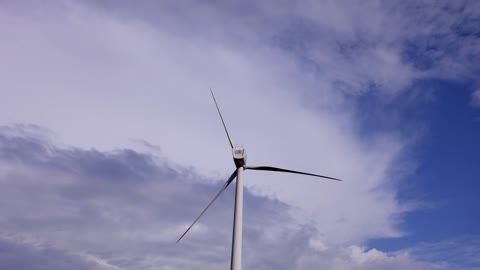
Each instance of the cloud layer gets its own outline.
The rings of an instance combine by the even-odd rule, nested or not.
[[[277,174],[248,173],[246,183],[255,193],[277,199],[291,206],[299,224],[314,222],[323,241],[335,243],[354,243],[373,237],[389,237],[403,235],[398,216],[410,209],[396,201],[395,181],[399,177],[389,172],[393,163],[401,160],[410,140],[391,131],[371,130],[367,136],[359,134],[354,111],[342,92],[335,91],[328,80],[309,79],[295,58],[261,41],[251,33],[238,38],[254,47],[250,50],[235,45],[236,39],[225,38],[213,31],[214,43],[203,36],[194,35],[194,31],[170,16],[170,8],[164,10],[166,18],[156,21],[122,16],[121,11],[86,6],[71,2],[32,9],[13,5],[3,16],[3,37],[11,41],[0,49],[7,64],[1,66],[11,75],[0,80],[9,102],[2,104],[1,122],[35,123],[53,129],[61,139],[78,146],[106,150],[127,145],[130,140],[142,139],[160,146],[163,155],[185,167],[190,166],[208,179],[225,177],[233,168],[227,142],[208,92],[209,86],[218,89],[217,96],[234,141],[245,143],[251,165],[270,165],[325,174],[345,179],[344,183],[329,183]],[[411,168],[397,166],[395,170],[402,171],[402,175],[411,172]],[[236,33],[241,33],[242,25],[232,22]],[[192,10],[179,8],[196,18]],[[207,6],[204,15],[214,12]],[[164,24],[171,19],[174,26]]]
[[[479,53],[478,4],[474,2],[450,2],[404,1],[401,5],[384,2],[337,1],[265,2],[180,3],[176,2],[131,1],[52,1],[46,6],[27,1],[0,3],[0,36],[5,42],[0,43],[0,123],[34,123],[55,131],[56,136],[35,128],[34,135],[25,136],[25,127],[3,127],[3,182],[9,193],[29,198],[33,204],[11,197],[5,198],[5,210],[4,227],[17,234],[3,236],[10,249],[20,249],[39,258],[50,252],[65,252],[66,261],[92,264],[101,267],[129,267],[112,253],[134,258],[140,253],[151,254],[135,262],[136,266],[164,265],[188,269],[191,262],[208,261],[210,269],[215,256],[207,252],[176,260],[164,241],[181,230],[186,221],[177,216],[194,215],[213,192],[212,184],[223,180],[233,169],[227,142],[208,92],[210,86],[214,89],[233,139],[246,147],[251,165],[271,165],[330,175],[347,180],[342,183],[319,182],[306,178],[255,172],[246,174],[252,215],[259,215],[247,229],[247,243],[262,234],[266,226],[285,222],[270,235],[265,232],[265,256],[254,253],[247,255],[252,266],[261,260],[267,269],[283,258],[282,263],[298,269],[324,261],[331,268],[381,268],[395,264],[414,269],[420,265],[406,253],[395,256],[357,246],[371,238],[403,236],[402,223],[404,214],[415,209],[414,203],[398,200],[398,186],[414,171],[416,160],[410,157],[409,150],[421,131],[400,124],[389,114],[397,109],[396,98],[422,80],[437,78],[477,82]],[[365,115],[379,113],[359,105],[362,95],[377,94],[390,128],[365,125]],[[230,225],[216,229],[226,243],[216,245],[219,239],[208,234],[213,223],[198,227],[198,235],[227,255]],[[17,226],[37,223],[39,232],[22,234]],[[336,253],[342,267],[321,256]],[[46,212],[32,211],[31,205],[54,210]],[[231,209],[225,206],[216,212],[229,216]],[[31,211],[25,218],[14,216],[20,211]],[[144,209],[157,209],[163,220]],[[279,234],[289,236],[280,244],[275,236]],[[79,237],[70,232],[77,230],[87,230]],[[113,247],[128,246],[125,254]],[[300,246],[298,253],[289,251],[291,246]],[[143,149],[148,155],[124,148]],[[168,254],[158,258],[157,248]],[[60,229],[51,230],[53,219]],[[474,91],[471,104],[477,104]],[[191,250],[206,250],[191,245]],[[75,146],[61,146],[63,141]],[[191,193],[201,194],[193,199]]]
[[[0,265],[18,269],[44,269],[48,268],[91,269],[225,269],[229,265],[233,197],[233,189],[229,189],[210,210],[195,229],[179,244],[175,245],[175,240],[216,191],[219,185],[198,183],[192,179],[200,177],[188,169],[172,168],[165,159],[127,149],[108,152],[75,148],[59,148],[55,143],[41,138],[38,128],[34,126],[12,126],[0,128],[0,230]],[[428,263],[418,261],[407,251],[391,254],[358,246],[330,246],[316,240],[315,227],[310,225],[299,226],[287,212],[288,206],[280,202],[253,195],[247,188],[245,202],[244,247],[244,264],[246,268],[267,269],[309,269],[321,267],[328,269],[447,269],[447,264],[436,258]],[[428,249],[418,248],[417,253],[427,254]]]

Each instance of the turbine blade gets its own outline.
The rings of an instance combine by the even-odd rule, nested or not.
[[[291,170],[280,168],[268,166],[246,166],[245,169],[255,170],[270,171],[282,172],[300,174],[312,176],[319,177],[332,180],[341,181],[343,180],[327,176],[309,173]]]
[[[227,136],[232,149],[234,148],[233,144],[231,140],[228,132],[224,121],[219,108],[217,103],[213,92],[211,88],[210,87],[210,91],[216,106],[217,110],[219,114],[223,125]]]
[[[222,194],[237,175],[237,170],[235,170],[222,187],[218,192],[213,199],[207,206],[194,221],[188,228],[180,237],[177,241],[176,243],[178,243],[187,233],[194,225],[207,210],[221,194]]]

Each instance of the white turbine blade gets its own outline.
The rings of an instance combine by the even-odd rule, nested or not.
[[[187,233],[194,225],[207,210],[220,195],[225,191],[228,186],[233,180],[237,175],[237,170],[235,170],[229,178],[218,192],[213,199],[201,213],[188,228],[180,237],[177,241],[176,243],[178,243]]]
[[[231,140],[228,132],[224,121],[219,108],[217,103],[213,92],[211,88],[210,87],[211,94],[216,106],[217,110],[219,114],[223,125],[227,136],[232,149],[234,148],[233,144]]]
[[[265,166],[246,166],[245,169],[254,170],[271,171],[282,172],[291,173],[300,174],[318,177],[332,180],[341,181],[343,181],[342,180],[335,178],[332,177],[315,174],[297,171],[279,168],[275,167]]]

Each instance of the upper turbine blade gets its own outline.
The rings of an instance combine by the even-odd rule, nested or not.
[[[256,170],[271,171],[284,172],[291,173],[300,174],[318,177],[329,179],[331,180],[342,181],[342,180],[335,178],[327,176],[320,175],[309,173],[291,170],[274,167],[266,166],[246,166],[245,169]]]
[[[216,106],[217,110],[219,114],[223,125],[227,136],[232,149],[234,148],[233,144],[231,140],[225,124],[219,108],[217,103],[213,92],[211,88],[210,87],[210,91]]]
[[[201,213],[188,228],[180,237],[177,241],[176,243],[178,243],[187,233],[194,225],[207,210],[213,203],[223,192],[233,180],[237,175],[237,170],[235,170],[222,187],[213,199]]]

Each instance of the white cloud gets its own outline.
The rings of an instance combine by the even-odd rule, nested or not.
[[[63,140],[79,146],[109,149],[126,145],[130,140],[140,138],[160,146],[163,154],[175,162],[195,169],[205,175],[227,175],[233,168],[227,142],[208,91],[213,86],[234,142],[243,142],[249,154],[249,163],[273,165],[325,174],[345,179],[343,183],[319,182],[313,179],[283,175],[247,172],[246,185],[259,194],[269,195],[293,206],[299,223],[315,221],[324,241],[339,243],[362,241],[370,237],[399,236],[397,216],[407,210],[395,200],[395,189],[388,187],[392,177],[387,171],[400,158],[408,142],[395,134],[372,131],[374,136],[367,140],[356,135],[354,110],[341,106],[349,103],[341,93],[332,89],[329,81],[311,80],[291,57],[279,50],[256,44],[251,50],[241,49],[228,39],[217,39],[213,42],[181,30],[175,32],[179,20],[172,20],[173,28],[109,14],[73,3],[58,14],[47,9],[34,16],[28,11],[15,9],[3,14],[2,37],[10,42],[0,45],[2,58],[0,88],[8,90],[2,103],[0,121],[35,123],[53,129]],[[332,101],[333,105],[306,108],[305,103],[328,104]],[[385,51],[380,58],[395,62],[395,58]],[[244,36],[255,44],[252,34]]]
[[[475,107],[480,107],[480,89],[478,90],[477,90],[473,92],[472,91],[471,100],[471,105]]]
[[[201,4],[193,8],[183,4],[138,2],[134,7],[128,2],[115,2],[115,7],[101,7],[72,1],[39,6],[32,4],[5,4],[0,14],[0,33],[4,42],[0,44],[0,87],[3,97],[0,103],[0,123],[34,123],[54,130],[61,140],[81,147],[107,150],[125,146],[133,139],[141,139],[160,146],[162,155],[184,167],[191,167],[204,176],[226,176],[233,168],[227,142],[208,92],[209,86],[214,89],[234,141],[244,143],[251,163],[268,164],[330,175],[346,179],[343,183],[316,182],[303,177],[247,172],[246,185],[257,194],[268,195],[290,205],[298,223],[314,223],[318,231],[317,238],[328,243],[359,243],[369,238],[399,236],[404,233],[398,228],[402,214],[411,209],[397,202],[392,169],[407,175],[412,168],[397,168],[397,161],[405,159],[410,141],[394,132],[371,130],[366,138],[358,134],[358,116],[350,95],[367,91],[373,86],[387,93],[398,93],[415,79],[448,74],[449,79],[465,76],[467,56],[477,52],[476,40],[468,39],[468,46],[461,46],[450,55],[441,49],[427,56],[435,64],[428,70],[419,69],[403,55],[402,42],[411,39],[426,47],[429,43],[458,44],[451,28],[458,20],[455,14],[443,13],[443,8],[419,8],[413,3],[397,9],[374,2],[368,4],[331,2],[323,4],[307,1],[300,4],[242,6]],[[430,34],[440,30],[447,38],[438,42],[430,39]],[[439,29],[423,18],[436,17],[440,13]],[[299,22],[292,30],[291,22]]]
[[[199,183],[193,180],[200,175],[191,175],[183,168],[180,173],[162,163],[160,158],[123,149],[112,152],[103,152],[73,148],[60,148],[21,130],[11,128],[8,134],[3,127],[0,131],[0,245],[2,252],[0,256],[0,265],[15,269],[36,269],[46,265],[51,268],[86,269],[225,269],[229,264],[233,202],[233,188],[226,191],[200,222],[199,229],[191,231],[177,246],[174,241],[182,232],[184,222],[195,216],[217,189],[217,185]],[[428,262],[419,261],[409,253],[421,253],[425,248],[390,254],[356,245],[338,246],[320,242],[312,243],[317,230],[309,225],[297,225],[287,213],[288,205],[252,194],[246,189],[244,236],[244,267],[259,269],[347,269],[450,269],[444,258],[436,257]],[[448,251],[447,245],[443,245],[443,252]],[[475,252],[466,258],[475,257]]]

